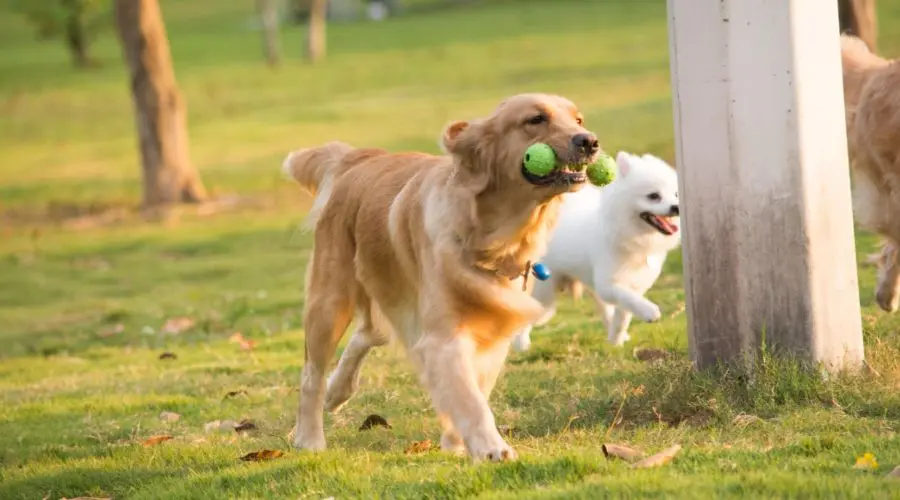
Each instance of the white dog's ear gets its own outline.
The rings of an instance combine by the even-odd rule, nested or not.
[[[616,161],[620,177],[625,177],[629,174],[631,167],[630,163],[632,156],[626,152],[621,151],[617,154]]]

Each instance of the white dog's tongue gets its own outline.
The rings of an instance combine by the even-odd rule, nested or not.
[[[667,217],[657,216],[657,221],[668,231],[672,234],[676,233],[680,229],[677,225],[671,222],[671,220]]]

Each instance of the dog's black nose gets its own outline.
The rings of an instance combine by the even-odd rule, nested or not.
[[[599,148],[599,144],[596,136],[590,133],[580,133],[572,137],[572,144],[576,149],[589,154],[595,153]]]
[[[672,205],[670,208],[670,215],[674,216],[678,216],[680,212],[679,205]]]

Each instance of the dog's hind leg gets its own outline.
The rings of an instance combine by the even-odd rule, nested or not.
[[[886,239],[880,254],[877,281],[876,296],[876,300],[880,308],[887,312],[895,312],[900,304],[900,258],[898,258],[898,247],[894,240],[890,239]]]
[[[608,341],[616,346],[621,346],[631,338],[627,331],[633,316],[631,312],[620,307],[616,307],[611,320],[608,324]]]
[[[314,252],[308,270],[307,301],[305,311],[305,362],[301,377],[300,399],[297,415],[294,442],[296,448],[311,450],[323,450],[326,446],[323,417],[326,383],[325,376],[330,361],[335,353],[338,342],[345,332],[352,319],[354,291],[346,283],[355,283],[351,276],[341,276],[341,265],[345,262],[352,262],[352,253],[349,259],[342,261],[339,249],[334,254]]]
[[[379,320],[380,315],[376,305],[362,309],[358,324],[341,356],[337,366],[328,380],[325,401],[325,409],[334,413],[338,412],[343,406],[357,391],[359,387],[360,370],[364,360],[372,348],[386,344],[389,339],[389,334],[384,331],[385,327],[384,321]],[[368,298],[360,297],[357,303],[368,303]]]

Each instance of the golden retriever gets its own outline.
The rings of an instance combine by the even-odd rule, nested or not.
[[[582,167],[595,160],[600,150],[596,137],[583,127],[583,118],[574,104],[563,97],[543,94],[521,94],[505,99],[488,118],[449,123],[441,140],[446,155],[437,156],[421,153],[392,154],[378,149],[360,149],[338,142],[292,152],[283,163],[285,172],[316,195],[310,216],[314,231],[314,250],[307,270],[305,316],[305,355],[294,443],[299,449],[324,450],[323,410],[337,411],[356,391],[361,364],[372,347],[385,344],[393,334],[402,342],[432,400],[443,430],[441,449],[468,453],[474,460],[513,460],[517,455],[498,433],[488,400],[508,352],[513,333],[539,318],[543,308],[523,290],[530,263],[542,254],[563,193],[578,190],[587,179]],[[549,144],[558,154],[558,167],[544,177],[534,176],[522,168],[525,149],[537,141]],[[326,386],[326,372],[338,343],[355,315],[358,324]]]
[[[900,302],[900,263],[897,250],[900,243],[900,62],[887,60],[871,52],[861,39],[843,34],[841,39],[845,108],[848,142],[853,178],[853,204],[855,218],[862,226],[883,236],[886,240],[880,254],[876,301],[882,309],[889,312],[896,311]]]

